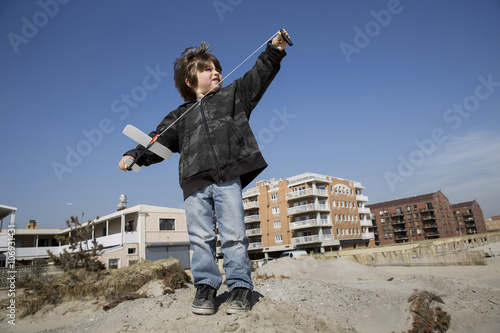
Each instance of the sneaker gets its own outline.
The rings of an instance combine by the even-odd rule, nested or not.
[[[251,302],[251,298],[252,292],[250,289],[240,287],[236,287],[231,291],[227,301],[227,314],[234,314],[244,312],[250,311]]]
[[[192,304],[192,312],[196,314],[205,315],[210,315],[215,313],[215,307],[216,289],[211,286],[207,284],[202,284],[197,286],[197,290],[196,293],[195,298]]]

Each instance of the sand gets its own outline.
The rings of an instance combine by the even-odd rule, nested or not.
[[[149,288],[152,297],[125,302],[108,311],[102,310],[102,304],[87,302],[70,302],[23,319],[16,319],[16,326],[8,325],[6,315],[0,314],[0,332],[51,332],[66,333],[89,332],[317,332],[397,332],[407,332],[412,326],[408,298],[415,290],[432,292],[440,296],[444,302],[441,306],[451,317],[449,332],[468,332],[500,333],[500,242],[473,249],[493,253],[495,257],[487,258],[488,266],[403,267],[399,266],[370,267],[358,264],[342,258],[331,261],[326,261],[308,258],[298,260],[285,258],[263,266],[255,273],[255,288],[252,299],[252,310],[246,314],[236,315],[226,315],[224,302],[229,294],[224,287],[219,290],[216,315],[200,316],[191,313],[190,305],[194,296],[194,287],[190,285],[172,294],[161,295],[160,288],[153,283]]]

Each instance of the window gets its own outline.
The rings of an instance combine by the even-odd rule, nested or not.
[[[105,226],[102,230],[102,236],[107,236],[107,229]]]
[[[411,207],[410,206],[406,206],[406,211],[409,212],[411,211]]]
[[[279,214],[280,211],[278,205],[277,207],[273,207],[272,209],[272,213],[275,214]]]
[[[279,219],[278,221],[274,221],[274,228],[279,229],[277,228],[281,228],[281,222]]]
[[[381,218],[381,223],[384,224],[385,222],[385,218]]]
[[[126,232],[130,232],[135,231],[135,229],[134,220],[129,220],[131,221],[127,221],[125,225],[125,230]]]
[[[171,230],[176,230],[175,225],[175,219],[164,219],[160,218],[159,223],[159,230],[168,230],[173,231]]]
[[[118,258],[111,258],[109,259],[108,260],[108,269],[118,269],[119,267],[120,259]]]
[[[128,248],[127,250],[127,254],[131,255],[136,254],[136,248]]]
[[[277,200],[278,198],[278,193],[271,193],[271,200]]]
[[[416,211],[417,211],[417,205],[413,205],[413,210]]]
[[[282,235],[275,235],[275,242],[278,242],[276,243],[281,242],[282,242]]]

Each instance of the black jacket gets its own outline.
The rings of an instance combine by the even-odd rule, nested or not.
[[[249,120],[251,113],[280,69],[280,63],[286,53],[277,49],[269,42],[265,51],[260,54],[253,68],[240,78],[216,92],[205,96],[198,105],[187,113],[158,139],[158,142],[168,147],[171,151],[180,153],[179,170],[179,182],[185,198],[200,189],[210,184],[224,182],[236,177],[240,177],[243,188],[267,167],[249,124]],[[167,127],[197,101],[191,101],[183,104],[166,116],[157,127],[156,131],[152,131],[149,135],[153,137]],[[146,166],[163,161],[160,157],[148,151],[135,162],[141,166]],[[144,148],[140,145],[124,154],[136,158]]]

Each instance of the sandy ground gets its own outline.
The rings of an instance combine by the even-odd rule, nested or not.
[[[500,333],[500,242],[473,249],[494,253],[486,266],[401,267],[370,267],[358,264],[342,258],[331,261],[324,261],[307,258],[302,260],[282,259],[263,266],[256,273],[274,278],[255,278],[255,288],[252,300],[253,306],[251,312],[240,315],[226,315],[224,303],[228,295],[224,287],[219,290],[216,315],[200,316],[191,313],[190,305],[194,296],[194,289],[192,285],[168,295],[160,295],[153,284],[147,287],[156,296],[125,302],[106,312],[101,305],[88,302],[77,302],[67,303],[30,317],[16,320],[16,326],[8,325],[6,315],[0,314],[0,332],[48,332],[67,333],[90,332],[318,332],[406,332],[411,326],[408,298],[415,290],[433,292],[441,296],[444,302],[441,306],[451,317],[450,332]]]

